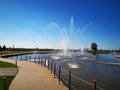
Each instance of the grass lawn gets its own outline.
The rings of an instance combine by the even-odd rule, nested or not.
[[[7,76],[6,79],[6,84],[7,90],[9,89],[9,86],[12,81],[13,80],[15,76]],[[1,75],[0,77],[0,90],[4,90],[3,85],[3,80]]]
[[[0,68],[9,68],[7,67],[12,68],[16,67],[16,65],[11,63],[0,61]]]
[[[12,68],[16,67],[16,65],[11,63],[0,61],[0,68]],[[10,84],[14,78],[16,76],[7,76],[6,79],[6,84],[7,90],[8,90]],[[0,90],[4,90],[3,85],[3,80],[1,75],[0,77]]]

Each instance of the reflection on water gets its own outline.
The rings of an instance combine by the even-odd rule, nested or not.
[[[66,70],[71,70],[73,75],[77,76],[77,77],[81,78],[86,81],[90,83],[93,83],[93,80],[96,80],[97,81],[97,85],[103,88],[105,89],[103,90],[120,90],[120,60],[119,58],[115,58],[114,54],[97,54],[97,59],[95,60],[76,60],[78,59],[74,60],[59,60],[55,61],[57,64],[62,65],[60,66]],[[72,80],[73,85],[79,90],[92,90],[92,87],[88,86],[85,84],[79,81],[73,77]],[[49,54],[31,54],[32,56],[36,56],[47,57],[52,56]],[[25,60],[26,55],[23,55],[24,59]],[[19,59],[21,59],[21,56],[18,56]],[[13,57],[14,59],[16,58],[14,57]],[[29,54],[28,56],[30,56]]]
[[[78,64],[76,63],[69,63],[71,62],[67,63],[67,65],[68,67],[73,69],[82,67]]]

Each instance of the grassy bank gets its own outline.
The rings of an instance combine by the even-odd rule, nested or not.
[[[0,68],[8,68],[6,67],[12,68],[16,67],[16,65],[11,63],[0,61]]]

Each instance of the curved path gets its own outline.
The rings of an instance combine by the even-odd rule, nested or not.
[[[22,61],[18,61],[18,69],[19,71],[15,78],[11,84],[9,88],[9,90],[67,90],[69,89],[62,84],[58,84],[58,79],[57,79],[52,76],[54,75],[50,73],[47,68],[44,67],[36,63],[32,62]],[[10,62],[15,63],[15,60],[10,60],[1,58],[0,60]]]

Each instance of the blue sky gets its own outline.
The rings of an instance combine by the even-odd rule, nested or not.
[[[19,47],[26,47],[31,48],[35,47],[44,48],[62,48],[62,44],[63,36],[60,34],[64,27],[66,32],[67,32],[69,41],[68,47],[73,48],[80,48],[81,45],[83,45],[89,49],[92,42],[96,42],[98,44],[98,48],[101,49],[120,49],[120,41],[119,43],[120,35],[120,0],[0,0],[0,45],[12,46]],[[75,18],[74,19],[73,28],[73,34],[74,35],[70,36],[70,25],[71,17]],[[82,33],[77,33],[77,32],[80,27]],[[73,38],[71,37],[74,36]]]

